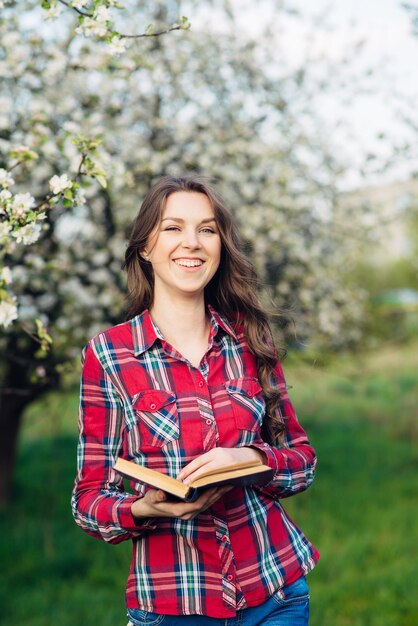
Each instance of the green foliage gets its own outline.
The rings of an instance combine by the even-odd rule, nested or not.
[[[317,451],[319,459],[316,481],[309,491],[284,502],[286,508],[321,552],[321,560],[309,579],[312,598],[311,626],[410,626],[417,623],[418,615],[414,598],[405,582],[418,577],[418,565],[411,553],[418,540],[418,528],[411,494],[416,493],[418,457],[416,442],[418,437],[417,378],[418,344],[407,347],[389,346],[377,352],[355,356],[342,356],[320,365],[301,360],[292,353],[284,366],[295,405]],[[75,472],[77,395],[76,391],[65,394],[54,392],[30,408],[26,415],[15,484],[15,500],[1,517],[0,534],[2,561],[0,588],[1,624],[9,626],[67,626],[95,622],[108,626],[124,623],[124,585],[130,561],[130,544],[111,546],[84,535],[74,524],[70,514],[69,499]]]
[[[365,306],[362,330],[365,341],[406,341],[418,337],[418,306],[413,304],[404,305],[400,302],[391,302],[387,295],[397,290],[418,290],[418,212],[417,197],[411,196],[408,205],[399,219],[403,219],[407,242],[406,249],[403,255],[392,258],[375,260],[364,255],[352,267],[346,279],[368,295],[368,300]],[[390,237],[390,226],[385,236]]]
[[[383,265],[374,264],[363,262],[358,263],[352,273],[351,278],[361,288],[366,289],[371,297],[376,296],[382,292],[388,290],[409,288],[413,289],[417,287],[418,282],[417,278],[418,274],[418,260],[414,262],[413,258],[399,258]]]

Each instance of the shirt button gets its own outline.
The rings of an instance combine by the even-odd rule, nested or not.
[[[155,410],[156,408],[156,404],[154,403],[150,405],[150,409]]]
[[[207,425],[211,425],[212,424],[212,420],[210,419],[206,419],[206,423]]]
[[[227,576],[227,579],[228,581],[232,581],[234,579],[233,574],[232,576],[231,574]]]
[[[199,387],[203,387],[204,385],[204,383],[201,379],[198,384]]]
[[[229,539],[228,540],[228,536],[224,535],[222,538],[222,542],[227,543]]]

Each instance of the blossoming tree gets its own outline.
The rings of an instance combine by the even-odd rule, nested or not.
[[[214,177],[235,212],[263,284],[266,303],[271,296],[292,309],[301,339],[338,346],[358,339],[354,321],[360,316],[359,295],[346,286],[334,268],[343,266],[347,259],[346,234],[356,236],[358,214],[339,207],[336,183],[341,170],[316,128],[310,102],[317,83],[301,69],[286,68],[284,50],[270,48],[271,31],[256,40],[244,35],[234,23],[222,34],[209,28],[204,32],[173,33],[168,37],[143,37],[122,50],[111,48],[112,40],[99,43],[86,36],[86,21],[78,34],[72,22],[59,19],[59,28],[42,33],[21,18],[31,7],[21,2],[0,18],[0,69],[5,79],[0,101],[0,238],[2,245],[0,283],[1,364],[0,435],[3,446],[0,458],[0,500],[8,498],[19,424],[24,407],[59,382],[67,373],[78,375],[78,359],[83,342],[105,326],[122,321],[125,308],[125,283],[120,268],[124,253],[127,229],[150,182],[163,175],[199,172]],[[85,9],[86,3],[72,2],[73,8]],[[163,4],[159,3],[159,19],[164,22]],[[60,4],[49,2],[48,12]]]

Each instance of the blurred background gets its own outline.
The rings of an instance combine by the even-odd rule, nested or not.
[[[416,512],[412,503],[418,480],[418,125],[417,102],[418,4],[387,0],[365,2],[277,0],[126,1],[121,9],[112,1],[34,2],[0,0],[0,419],[0,581],[0,623],[9,626],[63,626],[95,622],[105,626],[124,624],[124,586],[130,559],[130,544],[110,546],[84,535],[73,523],[69,502],[75,474],[80,353],[84,343],[98,331],[125,320],[125,278],[121,269],[130,224],[150,183],[162,176],[198,172],[213,177],[239,223],[246,250],[260,274],[263,302],[273,313],[276,338],[287,345],[285,372],[297,412],[319,455],[317,479],[308,492],[286,502],[287,510],[321,552],[322,558],[309,578],[312,594],[312,626],[412,626],[418,623],[418,609],[409,584],[418,577]]]

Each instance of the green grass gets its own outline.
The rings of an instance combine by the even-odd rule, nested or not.
[[[342,357],[329,363],[324,369],[290,359],[287,376],[298,411],[316,449],[319,457],[316,479],[310,490],[287,503],[287,509],[321,551],[320,563],[310,577],[312,592],[312,625],[355,626],[412,626],[418,623],[418,607],[407,582],[418,578],[418,562],[415,555],[418,536],[415,505],[418,482],[418,348],[417,344],[401,349],[392,345],[373,354]]]
[[[318,453],[317,478],[308,492],[285,501],[286,509],[321,552],[319,564],[309,577],[312,601],[311,626],[413,626],[418,623],[418,609],[410,586],[418,577],[416,550],[418,530],[414,508],[418,483],[418,348],[418,344],[402,347],[390,346],[375,353],[333,358],[320,365],[303,361],[291,355],[284,368],[297,411]],[[69,626],[92,623],[108,626],[124,625],[124,585],[130,558],[129,542],[112,547],[87,536],[75,526],[68,506],[75,468],[77,393],[53,393],[27,411],[21,438],[13,502],[2,514],[0,525],[0,623],[9,626]]]

